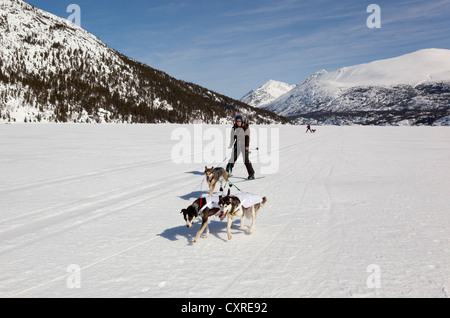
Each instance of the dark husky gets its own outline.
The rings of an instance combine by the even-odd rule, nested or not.
[[[223,183],[222,178],[226,182],[228,182],[228,173],[222,168],[212,168],[214,167],[209,168],[205,166],[205,174],[207,182],[209,186],[210,191],[209,196],[213,196],[213,194],[215,187],[219,181],[221,186],[219,191],[223,192]]]
[[[225,213],[228,217],[227,230],[229,240],[232,240],[231,229],[233,216],[241,217],[241,223],[240,228],[248,231],[249,234],[252,234],[254,230],[256,222],[256,217],[260,209],[265,205],[267,201],[266,197],[262,198],[256,195],[248,193],[242,193],[232,196],[228,192],[228,196],[224,197],[220,197],[219,201],[219,205],[221,212]],[[245,217],[252,220],[252,224],[249,230],[244,225]]]
[[[186,222],[186,226],[192,230],[195,220],[201,216],[202,222],[201,226],[194,239],[192,239],[192,243],[195,243],[206,228],[206,234],[203,238],[207,238],[209,234],[208,219],[212,216],[218,213],[220,209],[218,205],[219,197],[210,197],[206,198],[202,198],[198,199],[191,205],[187,209],[183,209],[181,212],[183,215]],[[223,213],[218,217],[223,220],[227,214]]]

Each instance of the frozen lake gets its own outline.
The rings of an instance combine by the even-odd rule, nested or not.
[[[232,179],[241,190],[267,196],[268,202],[258,216],[255,232],[251,235],[239,229],[237,219],[232,230],[233,239],[228,242],[225,223],[213,218],[210,222],[211,235],[192,246],[190,242],[199,227],[199,223],[190,231],[179,213],[197,198],[208,193],[203,174],[205,165],[216,166],[230,153],[227,126],[131,125],[0,125],[0,297],[206,297],[364,297],[450,297],[450,127],[318,127],[317,134],[305,134],[305,128],[292,126],[253,127],[251,158],[258,176],[266,178],[242,183],[240,177],[248,177],[240,158]]]

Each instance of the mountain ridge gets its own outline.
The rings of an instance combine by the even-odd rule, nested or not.
[[[195,84],[176,79],[163,72],[132,59],[110,48],[94,35],[67,20],[37,8],[21,0],[0,0],[0,122],[59,122],[96,123],[110,122],[115,123],[186,123],[201,122],[215,124],[231,122],[237,114],[241,114],[251,122],[260,124],[289,123],[288,120],[265,110],[253,108],[243,103]]]
[[[249,105],[260,108],[272,102],[279,97],[288,92],[292,90],[296,85],[291,85],[283,82],[272,80],[270,80],[264,84],[256,90],[252,90],[239,100]]]
[[[440,49],[425,49],[390,59],[376,61],[369,63],[342,68],[333,72],[319,71],[297,86],[290,92],[281,96],[263,108],[290,118],[301,124],[309,123],[320,124],[365,124],[382,125],[386,124],[435,125],[450,125],[450,50]]]

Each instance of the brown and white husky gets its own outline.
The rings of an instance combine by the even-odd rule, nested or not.
[[[205,174],[207,182],[209,186],[210,191],[209,196],[213,196],[213,193],[217,183],[220,182],[220,191],[223,192],[223,180],[228,183],[228,173],[222,168],[216,168],[210,167],[212,168],[205,167]]]

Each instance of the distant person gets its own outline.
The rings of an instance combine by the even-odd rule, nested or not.
[[[255,172],[249,158],[250,134],[250,130],[248,124],[244,122],[242,115],[238,115],[235,119],[235,123],[231,132],[230,149],[234,149],[233,153],[234,155],[228,164],[226,169],[229,174],[231,174],[234,167],[235,163],[240,155],[243,154],[244,158],[244,162],[249,176],[248,177],[249,180],[255,180]]]
[[[312,128],[311,130],[311,125],[307,125],[307,128],[306,133],[310,132],[313,133]]]

